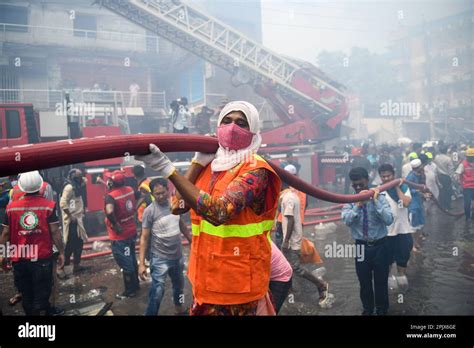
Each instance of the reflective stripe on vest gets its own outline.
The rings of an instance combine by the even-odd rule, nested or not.
[[[269,231],[272,227],[274,222],[273,220],[265,220],[261,222],[257,223],[252,223],[244,225],[225,225],[215,226],[205,220],[201,220],[200,225],[194,224],[192,226],[192,234],[195,236],[199,236],[200,232],[206,233],[212,235],[223,238],[230,237],[235,237],[246,238],[255,236],[263,234],[265,231]]]

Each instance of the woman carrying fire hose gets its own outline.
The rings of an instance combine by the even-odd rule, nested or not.
[[[271,247],[269,237],[277,208],[277,202],[280,189],[280,179],[268,163],[256,153],[261,143],[258,112],[252,104],[242,101],[235,101],[227,104],[220,113],[218,120],[217,136],[219,144],[216,154],[196,153],[189,170],[184,177],[180,175],[166,155],[156,145],[150,144],[151,154],[136,157],[171,181],[176,188],[178,195],[174,202],[174,208],[180,208],[180,213],[191,207],[192,232],[193,236],[190,255],[188,276],[192,284],[194,300],[191,309],[191,315],[256,315],[261,303],[268,303],[268,292],[270,272]]]

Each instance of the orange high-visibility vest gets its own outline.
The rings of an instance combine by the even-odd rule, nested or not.
[[[205,168],[198,177],[195,185],[200,189],[208,193],[215,199],[222,196],[231,182],[243,173],[260,168],[265,168],[270,174],[265,199],[265,210],[261,215],[257,215],[250,207],[246,207],[235,217],[221,225],[215,226],[191,210],[192,232],[192,240],[189,265],[188,276],[193,286],[193,295],[198,304],[204,303],[225,305],[246,303],[263,298],[268,291],[270,276],[271,247],[269,233],[272,227],[276,213],[281,182],[279,177],[263,158],[254,154],[254,161],[246,161],[227,171],[220,173],[213,186],[209,187],[212,175],[210,164]]]

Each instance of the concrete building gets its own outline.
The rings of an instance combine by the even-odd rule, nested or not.
[[[67,92],[74,101],[92,101],[97,99],[108,101],[127,109],[132,131],[152,132],[166,129],[168,104],[175,98],[186,96],[193,107],[205,105],[216,107],[226,98],[246,98],[262,106],[263,100],[248,86],[234,86],[231,82],[230,74],[133,23],[98,5],[92,5],[90,0],[69,1],[65,0],[49,1],[24,1],[0,0],[0,102],[32,102],[39,111],[52,112],[58,103],[62,102]],[[233,3],[204,1],[195,1],[203,10],[244,31],[256,40],[261,40],[260,11],[253,11],[254,17],[241,20],[241,14],[228,8]],[[132,83],[137,83],[140,87],[136,105],[132,100],[129,88]],[[254,1],[252,6],[260,8],[260,1]],[[164,120],[160,122],[148,122],[151,120]],[[138,106],[132,111],[129,106]]]
[[[433,139],[448,139],[452,140],[474,138],[474,12],[471,10],[410,28],[402,28],[394,37],[390,47],[391,63],[397,71],[397,76],[403,92],[392,100],[394,104],[401,104],[414,103],[419,113],[397,116],[400,120],[404,135],[414,139],[424,140]]]

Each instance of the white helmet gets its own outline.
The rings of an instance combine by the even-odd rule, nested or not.
[[[30,171],[32,172],[28,172],[20,174],[20,176],[18,180],[18,185],[21,191],[25,193],[32,193],[36,192],[40,190],[43,184],[43,179],[38,171]]]
[[[284,167],[284,170],[294,175],[298,174],[297,173],[297,170],[295,166],[291,164],[289,164]]]

